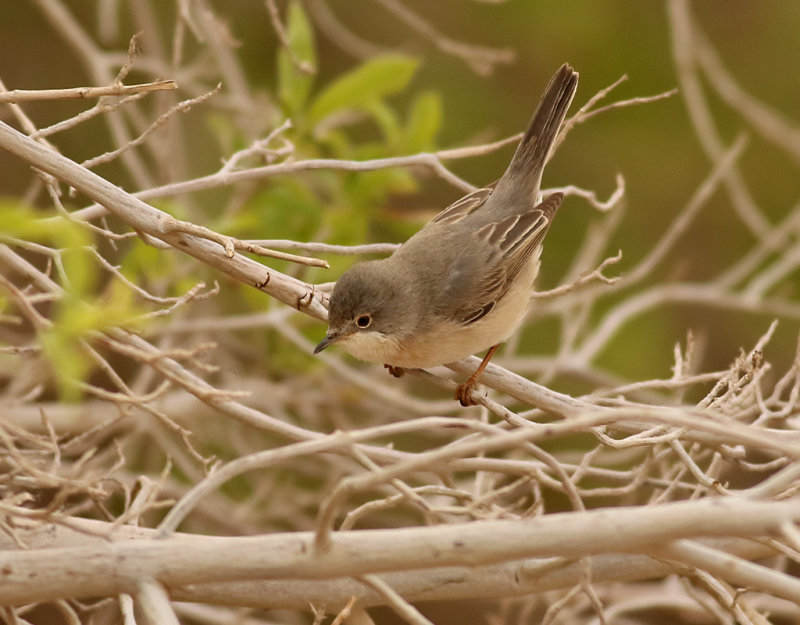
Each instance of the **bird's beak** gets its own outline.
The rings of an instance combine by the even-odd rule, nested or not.
[[[328,347],[328,346],[342,338],[342,335],[334,332],[333,331],[329,331],[325,338],[317,344],[315,348],[313,353],[317,354]]]

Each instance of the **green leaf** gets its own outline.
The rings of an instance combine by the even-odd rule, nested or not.
[[[436,135],[441,125],[443,115],[442,110],[442,102],[439,93],[432,91],[427,91],[418,95],[412,103],[406,128],[403,134],[404,151],[409,153],[435,150],[435,141]]]
[[[301,70],[297,65],[297,61],[307,64],[311,68],[316,67],[316,55],[312,29],[300,2],[296,0],[292,0],[288,6],[287,35],[291,52],[283,47],[279,50],[277,63],[278,83],[278,96],[290,115],[294,115],[303,108],[308,98],[314,79],[313,74]]]
[[[365,108],[375,120],[380,128],[388,145],[397,147],[400,142],[401,132],[398,116],[393,109],[382,101],[377,100],[365,103]]]
[[[43,219],[42,215],[29,206],[15,200],[7,198],[0,198],[0,222],[3,234],[11,237],[45,243],[50,241],[60,248],[77,247],[89,244],[89,236],[87,231],[78,224],[70,221],[58,218]]]
[[[337,79],[323,90],[311,105],[310,115],[312,123],[317,123],[331,114],[350,109],[363,110],[366,102],[375,101],[404,89],[412,78],[419,64],[417,60],[409,56],[398,54],[388,54],[371,59]]]
[[[90,332],[111,327],[128,326],[137,322],[141,313],[134,305],[132,292],[115,280],[108,282],[102,293],[98,294],[99,269],[90,249],[91,238],[87,230],[79,224],[65,219],[44,218],[32,208],[12,200],[0,200],[0,221],[5,235],[22,240],[38,242],[59,251],[63,268],[63,294],[51,304],[49,314],[52,324],[48,327],[40,330],[37,337],[52,368],[61,395],[67,402],[80,399],[81,390],[74,382],[86,380],[94,365],[85,349],[83,341],[91,338]]]
[[[78,295],[86,294],[94,288],[97,271],[89,250],[90,238],[88,232],[77,223],[63,219],[44,219],[32,208],[12,200],[0,201],[0,224],[3,224],[3,233],[12,237],[41,243],[60,250],[65,274],[67,279],[64,288]]]
[[[60,398],[69,403],[75,403],[81,399],[82,391],[72,383],[76,380],[82,381],[87,378],[91,367],[90,362],[75,338],[64,333],[56,326],[41,333],[39,340],[52,369],[58,388]]]
[[[415,180],[407,169],[392,168],[366,172],[360,172],[349,180],[347,186],[348,202],[352,202],[356,206],[363,207],[373,213],[371,220],[378,220],[382,218],[382,213],[375,210],[375,206],[380,206],[386,202],[391,195],[412,192],[416,187]]]
[[[318,142],[326,147],[335,158],[346,159],[352,158],[352,154],[354,146],[352,141],[345,132],[338,128],[333,127],[325,130],[324,136],[318,137]]]
[[[105,293],[98,297],[91,298],[86,294],[77,294],[68,290],[57,302],[52,326],[40,331],[39,340],[52,368],[61,396],[67,401],[76,401],[80,399],[82,392],[76,381],[84,381],[92,370],[94,365],[84,346],[84,341],[90,339],[90,333],[114,327],[136,327],[141,325],[141,311],[135,306],[134,297],[130,290],[117,281],[111,281],[105,288]]]
[[[256,201],[249,212],[259,220],[250,229],[251,233],[257,232],[263,238],[285,238],[299,240],[309,240],[317,231],[325,209],[316,195],[305,180],[287,178],[272,185],[256,196]]]
[[[91,256],[89,251],[85,248],[80,246],[80,239],[75,239],[62,246],[62,260],[68,282],[65,286],[70,293],[78,297],[90,296],[95,290],[98,273],[96,262]]]

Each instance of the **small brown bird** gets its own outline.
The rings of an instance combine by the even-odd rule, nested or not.
[[[424,368],[453,362],[485,349],[489,350],[477,370],[458,388],[457,397],[464,406],[472,404],[471,394],[475,384],[499,345],[518,328],[527,309],[532,284],[538,272],[542,242],[564,195],[554,193],[537,205],[543,169],[576,90],[579,75],[566,63],[551,79],[530,124],[503,176],[492,186],[475,191],[447,207],[386,259],[358,263],[342,275],[336,284],[330,299],[328,335],[315,347],[315,354],[336,342],[357,359],[384,363],[394,375],[400,375],[403,368]]]

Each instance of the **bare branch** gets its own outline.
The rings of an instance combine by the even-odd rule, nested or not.
[[[146,2],[101,2],[94,17],[62,0],[33,0],[65,57],[92,87],[3,94],[11,126],[0,124],[0,147],[31,169],[18,196],[0,202],[0,363],[0,602],[9,623],[27,623],[48,602],[69,625],[106,620],[272,625],[273,620],[371,624],[370,607],[389,606],[409,622],[427,623],[414,606],[423,601],[481,599],[486,622],[567,622],[582,625],[628,621],[800,622],[800,590],[790,571],[800,560],[800,342],[797,338],[800,206],[782,171],[763,171],[764,163],[799,162],[792,108],[751,95],[759,91],[735,78],[683,0],[668,3],[679,82],[696,136],[712,165],[699,173],[677,117],[668,131],[636,136],[637,159],[657,159],[617,174],[614,188],[601,193],[585,181],[606,179],[630,159],[620,127],[602,136],[603,112],[620,109],[615,124],[626,124],[638,105],[671,97],[676,91],[612,101],[609,97],[626,76],[592,96],[564,126],[560,139],[579,124],[587,145],[560,165],[575,168],[559,191],[581,198],[564,207],[542,255],[543,276],[554,289],[534,294],[524,327],[503,346],[474,393],[478,406],[464,409],[453,398],[454,388],[479,365],[477,357],[393,378],[380,365],[353,361],[339,349],[312,356],[344,256],[390,254],[398,245],[369,241],[407,233],[406,210],[435,210],[427,192],[471,192],[457,160],[489,155],[519,141],[520,134],[488,142],[494,131],[457,136],[464,101],[502,113],[526,86],[448,79],[438,85],[444,105],[416,91],[446,64],[487,72],[508,60],[508,52],[442,32],[432,11],[388,0],[360,6],[303,0],[311,36],[362,60],[392,50],[434,46],[444,54],[425,57],[421,83],[373,76],[379,96],[358,84],[377,126],[332,125],[323,137],[311,110],[326,90],[343,88],[335,58],[314,87],[298,72],[264,83],[251,59],[273,68],[278,54],[308,72],[288,34],[283,3],[265,0],[259,21],[230,4],[179,0],[171,13]],[[506,19],[530,10],[482,0],[458,8]],[[16,40],[27,55],[32,86],[43,68],[36,35]],[[675,80],[656,54],[646,56],[649,85]],[[364,31],[363,8],[402,25],[399,29]],[[442,121],[450,148],[403,154],[431,142]],[[89,105],[32,103],[48,95],[99,99]],[[251,253],[292,262],[283,274],[254,260]],[[298,88],[290,111],[274,90]],[[77,210],[62,198],[63,187],[82,195]],[[537,10],[537,32],[548,34],[548,13]],[[584,85],[599,76],[590,63],[580,68]],[[51,113],[68,105],[82,113],[60,120]],[[522,41],[514,28],[502,30],[505,46]],[[791,83],[790,68],[764,74]],[[744,136],[764,138],[746,155]],[[114,50],[125,29],[140,32]],[[202,101],[198,115],[174,115]],[[750,196],[770,201],[763,215]],[[13,11],[0,28],[16,27]],[[85,167],[104,163],[101,177]],[[122,85],[136,71],[138,85]]]
[[[509,49],[496,49],[473,45],[455,41],[443,35],[430,23],[414,12],[395,0],[375,0],[388,11],[415,31],[431,41],[442,51],[457,57],[466,62],[469,67],[479,75],[489,75],[493,70],[495,65],[512,63],[516,55]]]
[[[132,85],[114,84],[104,87],[80,87],[61,89],[29,90],[13,90],[0,93],[0,103],[14,103],[66,99],[94,99],[109,96],[124,96],[149,93],[157,91],[174,90],[179,87],[174,80],[163,80],[150,83]]]

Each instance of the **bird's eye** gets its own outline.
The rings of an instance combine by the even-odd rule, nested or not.
[[[366,314],[356,317],[356,324],[358,328],[363,329],[368,328],[371,323],[371,316]]]

